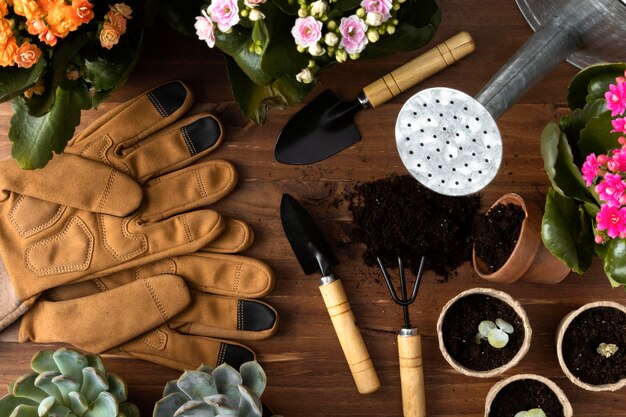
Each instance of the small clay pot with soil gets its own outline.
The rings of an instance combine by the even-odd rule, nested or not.
[[[506,293],[488,288],[474,288],[463,292],[451,299],[443,308],[438,318],[437,329],[440,350],[448,363],[455,369],[465,375],[486,378],[495,376],[515,366],[525,355],[529,350],[532,332],[527,316],[521,305]],[[479,327],[483,321],[490,321],[495,322],[501,319],[513,327],[508,335],[508,341],[504,347],[494,347],[486,340],[479,340]]]
[[[476,217],[473,231],[474,241],[472,256],[472,262],[476,273],[482,278],[492,282],[503,283],[511,283],[521,279],[528,282],[554,284],[560,282],[569,274],[570,270],[566,265],[552,255],[543,244],[541,240],[541,212],[535,204],[525,202],[521,196],[513,193],[504,195],[495,202],[486,213]]]
[[[560,323],[557,332],[557,352],[559,363],[564,373],[575,385],[590,391],[614,391],[626,386],[626,307],[619,303],[607,301],[600,301],[587,304],[574,311],[570,312]]]
[[[541,408],[548,417],[569,417],[573,416],[572,406],[562,390],[552,381],[544,377],[533,374],[522,374],[507,378],[495,384],[490,390],[486,398],[484,417],[511,417],[521,411],[526,411],[537,408]]]

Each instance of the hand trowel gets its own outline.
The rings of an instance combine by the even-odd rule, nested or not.
[[[475,48],[473,40],[467,32],[461,32],[365,87],[355,100],[348,102],[341,102],[333,92],[326,90],[301,109],[288,123],[279,136],[275,148],[276,161],[287,164],[309,164],[321,161],[354,144],[360,140],[360,133],[353,121],[354,114],[361,109],[370,107],[376,108],[420,82],[473,52]]]
[[[290,195],[284,194],[281,203],[281,219],[284,231],[295,254],[306,276],[319,271],[322,275],[319,288],[332,321],[336,333],[359,393],[368,394],[377,390],[380,386],[379,380],[359,329],[353,312],[341,281],[331,273],[331,266],[338,263],[337,259],[315,223],[307,211]]]

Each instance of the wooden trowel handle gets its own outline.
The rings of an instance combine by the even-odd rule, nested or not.
[[[358,327],[348,299],[340,279],[337,279],[327,284],[321,285],[319,288],[332,321],[336,333],[349,366],[359,393],[364,394],[369,394],[379,389],[380,383],[369,354],[366,347],[360,331]]]
[[[475,48],[475,44],[469,33],[463,31],[436,46],[374,82],[365,87],[363,91],[374,108],[397,96],[411,87],[473,52]]]
[[[415,334],[409,335],[398,335],[397,339],[399,355],[400,373],[402,394],[403,412],[404,417],[426,417],[426,407],[422,355],[421,338],[415,328]]]

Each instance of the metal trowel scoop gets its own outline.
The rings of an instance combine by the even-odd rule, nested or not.
[[[354,144],[360,140],[360,133],[353,121],[354,115],[359,109],[379,106],[418,83],[474,51],[474,43],[468,32],[461,32],[367,86],[363,90],[355,100],[348,102],[341,102],[337,96],[329,90],[325,91],[300,110],[288,123],[279,136],[275,148],[275,156],[277,161],[288,164],[309,164],[321,161]]]
[[[607,48],[606,43],[613,42],[613,49],[620,50],[613,37],[598,36],[599,27],[605,27],[611,21],[619,28],[619,22],[626,22],[626,6],[618,0],[571,0],[550,20],[535,33],[474,98],[460,91],[447,88],[434,88],[421,91],[409,99],[400,111],[396,124],[396,142],[399,154],[406,168],[422,184],[438,193],[453,196],[467,195],[483,189],[497,174],[502,156],[502,143],[500,133],[495,120],[507,110],[530,87],[581,46],[592,44],[599,50]]]

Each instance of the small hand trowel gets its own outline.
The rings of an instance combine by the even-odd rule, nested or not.
[[[359,109],[371,107],[376,108],[420,82],[471,53],[475,48],[473,40],[467,32],[461,32],[365,87],[355,100],[344,103],[330,90],[326,90],[308,104],[292,117],[279,136],[275,148],[275,157],[277,161],[287,164],[311,164],[327,158],[359,141],[361,136],[357,127],[352,120],[354,115]]]
[[[290,195],[284,194],[281,203],[281,219],[284,231],[295,254],[305,274],[308,275],[319,271],[322,275],[319,288],[358,390],[362,394],[368,394],[377,390],[380,386],[379,380],[359,329],[343,286],[340,280],[334,277],[329,268],[338,263],[337,259],[315,223],[306,210]]]

